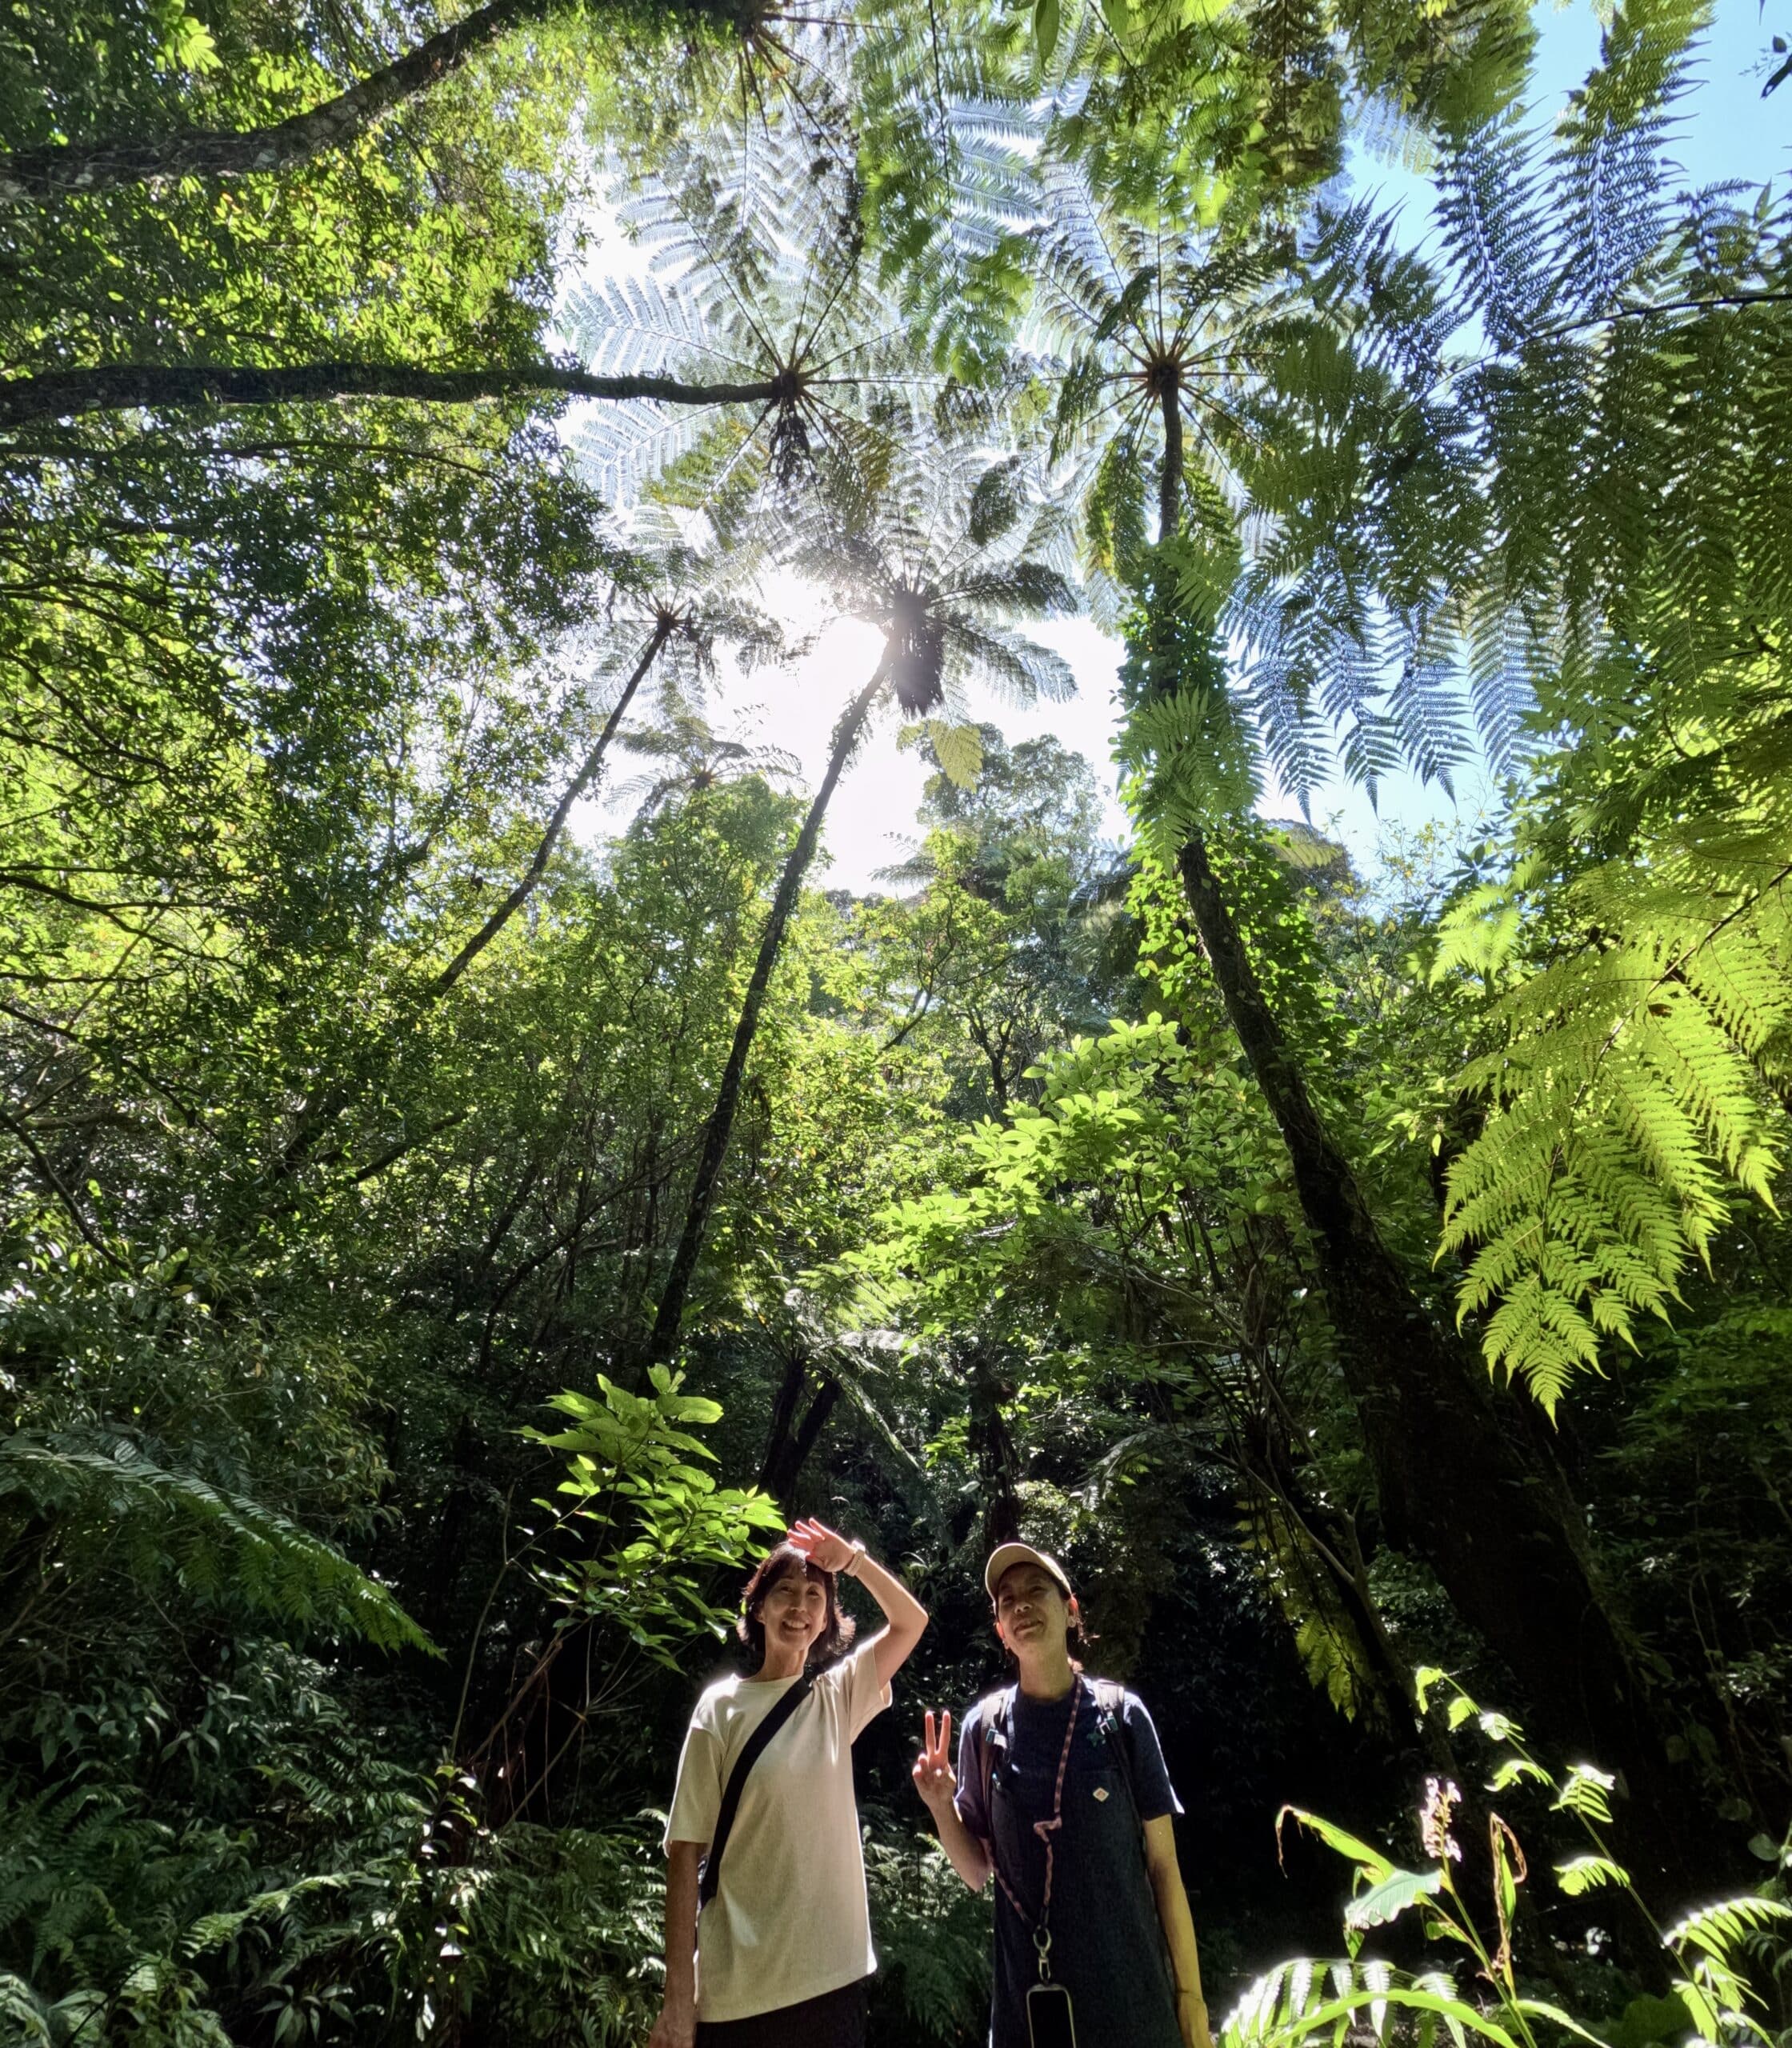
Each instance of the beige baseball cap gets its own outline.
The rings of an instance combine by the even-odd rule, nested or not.
[[[988,1558],[985,1573],[986,1589],[993,1602],[1003,1574],[1017,1564],[1027,1562],[1040,1566],[1057,1582],[1067,1599],[1074,1598],[1071,1585],[1063,1568],[1054,1558],[1026,1543],[1016,1541],[998,1546]]]

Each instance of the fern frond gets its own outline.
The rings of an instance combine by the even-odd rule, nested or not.
[[[187,1473],[161,1466],[122,1433],[97,1433],[79,1439],[14,1435],[0,1441],[0,1498],[15,1497],[62,1529],[68,1541],[101,1541],[124,1552],[133,1574],[146,1585],[171,1579],[186,1593],[210,1605],[236,1605],[289,1626],[365,1640],[386,1650],[435,1648],[387,1590],[327,1544],[279,1514]]]
[[[1625,809],[1663,800],[1675,808],[1637,851],[1587,866],[1556,892],[1556,914],[1592,937],[1563,948],[1507,988],[1494,1006],[1494,1044],[1464,1071],[1462,1085],[1487,1104],[1482,1130],[1450,1168],[1443,1246],[1474,1252],[1461,1296],[1464,1314],[1491,1310],[1483,1341],[1491,1364],[1524,1375],[1550,1406],[1574,1371],[1598,1366],[1605,1338],[1634,1342],[1636,1317],[1670,1313],[1681,1270],[1707,1256],[1736,1191],[1770,1203],[1788,1144],[1785,1112],[1771,1083],[1792,1022],[1792,810],[1784,790],[1726,778],[1728,749],[1706,754],[1704,815],[1687,826],[1676,814],[1686,762],[1664,747],[1676,765],[1657,791],[1641,778],[1615,799]],[[1497,892],[1465,904],[1446,925],[1443,971],[1485,960],[1490,925],[1513,926],[1510,898]],[[1778,729],[1774,745],[1745,758],[1789,766]]]

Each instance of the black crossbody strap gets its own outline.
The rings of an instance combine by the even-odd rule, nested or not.
[[[698,1909],[710,1903],[718,1889],[721,1858],[732,1830],[744,1785],[758,1758],[810,1693],[818,1674],[810,1670],[780,1698],[749,1737],[734,1766],[722,1794],[711,1845],[699,1870]]]

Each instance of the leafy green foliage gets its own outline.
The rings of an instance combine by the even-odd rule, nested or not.
[[[854,50],[851,89],[868,215],[886,264],[923,314],[938,350],[962,370],[990,371],[1033,295],[1038,230],[1054,238],[1067,225],[1058,210],[1042,206],[1034,178],[1074,165],[1100,200],[1153,231],[1227,218],[1239,226],[1290,211],[1339,166],[1351,98],[1370,100],[1383,128],[1410,135],[1437,122],[1458,132],[1487,118],[1513,98],[1531,41],[1527,10],[1506,0],[1456,0],[1418,13],[1394,0],[1330,6],[1320,0],[1254,0],[1187,7],[1155,0],[1075,0],[1053,7],[983,4],[963,10],[947,32],[918,5],[885,4],[873,13]]]
[[[1120,901],[1126,878],[1119,861],[1094,839],[1099,814],[1094,778],[1086,763],[1050,737],[1009,746],[993,725],[971,728],[982,757],[974,784],[966,788],[943,771],[929,779],[921,819],[932,828],[914,854],[890,874],[891,881],[923,885],[919,896],[865,903],[854,915],[854,938],[865,949],[874,1002],[864,1014],[892,1046],[921,1042],[938,1048],[958,1082],[954,1108],[1000,1107],[1033,1086],[1034,1065],[1068,1034],[1096,1030],[1127,997],[1134,937]]]
[[[1458,2048],[1475,2038],[1507,2048],[1531,2048],[1560,2031],[1605,2048],[1608,2036],[1523,1986],[1513,1954],[1520,1887],[1529,1872],[1516,1836],[1497,1813],[1488,1814],[1486,1851],[1497,1938],[1486,1938],[1466,1902],[1456,1871],[1466,1854],[1452,1828],[1462,1796],[1456,1786],[1431,1778],[1419,1829],[1430,1865],[1422,1870],[1400,1870],[1378,1850],[1314,1814],[1286,1807],[1278,1825],[1290,1818],[1355,1866],[1353,1896],[1344,1918],[1350,1962],[1285,1963],[1254,1985],[1225,2024],[1226,2042],[1305,2042],[1366,2017],[1378,2038],[1384,2035],[1390,2012],[1419,2014],[1418,2038],[1435,2041],[1440,2021]],[[1659,1935],[1677,1970],[1666,2026],[1691,2028],[1694,2038],[1711,2044],[1770,2041],[1740,1951],[1763,1929],[1784,1930],[1792,1910],[1778,1899],[1758,1895],[1724,1901],[1691,1914]],[[1573,1815],[1598,1849],[1557,1866],[1557,1883],[1573,1897],[1598,1884],[1634,1894],[1628,1874],[1610,1858],[1601,1830],[1611,1819],[1605,1797],[1614,1781],[1590,1765],[1574,1765],[1561,1781],[1536,1760],[1510,1718],[1484,1710],[1442,1671],[1429,1668],[1416,1674],[1422,1709],[1440,1689],[1446,1693],[1451,1727],[1475,1721],[1494,1749],[1494,1790],[1532,1779],[1555,1794],[1554,1810]],[[1358,1960],[1366,1934],[1410,1912],[1418,1914],[1426,1942],[1467,1950],[1494,1997],[1491,2010],[1462,1997],[1446,1970],[1396,1970],[1387,1962]]]
[[[1258,753],[1230,690],[1209,608],[1189,601],[1187,586],[1191,550],[1186,543],[1173,540],[1154,553],[1146,570],[1144,598],[1128,622],[1127,655],[1121,679],[1130,702],[1116,756],[1127,777],[1125,796],[1159,861],[1169,865],[1192,832],[1253,810],[1262,786]]]
[[[11,1784],[0,1795],[9,1830],[0,1871],[0,1985],[12,2038],[68,2042],[94,2032],[187,2048],[233,2039],[253,2028],[274,2041],[429,2037],[446,2019],[501,2042],[546,2039],[574,2048],[619,2048],[638,2033],[645,1999],[635,1978],[657,1933],[657,1883],[632,1835],[513,1826],[498,1836],[476,1826],[451,1785],[378,1752],[415,1732],[362,1726],[342,1707],[324,1668],[264,1643],[250,1648],[232,1679],[209,1686],[202,1712],[183,1729],[166,1701],[143,1687],[101,1698],[66,1731],[44,1722],[46,1790],[26,1798]],[[179,1798],[164,1803],[149,1788],[172,1766]],[[255,1824],[245,1830],[246,1795],[258,1786]]]
[[[236,1606],[302,1634],[313,1630],[365,1639],[386,1650],[434,1648],[390,1594],[327,1544],[251,1501],[233,1497],[192,1474],[162,1469],[126,1437],[36,1439],[22,1434],[0,1440],[0,1501],[46,1523],[62,1569],[90,1572],[101,1542],[134,1587],[152,1598],[169,1579],[183,1596],[211,1606]]]
[[[891,1980],[887,1996],[916,2038],[946,2041],[954,2038],[968,2014],[979,2012],[986,2003],[990,1969],[991,1930],[987,1902],[967,1892],[937,1846],[913,1838],[894,1841],[872,1834],[866,1843],[866,1878],[880,1970]]]
[[[1728,1877],[1671,1931],[1676,1997],[1541,2002],[1522,1974],[1533,1908],[1574,1978],[1627,1882],[1606,1838],[1622,1788],[1590,1764],[1554,1775],[1463,1693],[1438,1704],[1422,1738],[1480,1730],[1528,1841],[1593,1830],[1541,1887],[1491,1822],[1459,1883],[1440,1779],[1419,1856],[1386,1834],[1415,1698],[1487,1651],[1410,1558],[1315,1288],[1310,1219],[1175,883],[1192,833],[1208,856],[1280,1029],[1428,1324],[1458,1276],[1428,1273],[1440,1208],[1498,1358],[1550,1396],[1628,1337],[1639,1356],[1622,1387],[1586,1381],[1566,1450],[1600,1578],[1635,1624],[1636,1712],[1713,1818],[1712,1862],[1777,1860],[1792,1428],[1782,1390],[1791,1251],[1772,1202],[1784,1154],[1783,496],[1772,453],[1786,380],[1782,209],[1663,182],[1669,123],[1702,15],[1633,5],[1552,141],[1510,118],[1529,26],[1518,0],[985,1],[858,8],[845,24],[746,10],[713,34],[650,4],[544,15],[342,146],[279,174],[67,193],[15,210],[0,354],[13,375],[306,358],[503,368],[564,346],[604,371],[701,374],[773,392],[762,411],[572,418],[510,398],[84,413],[5,438],[14,503],[0,526],[0,2033],[34,2041],[639,2044],[658,1991],[658,1858],[644,1804],[731,1606],[728,1584],[787,1511],[820,1511],[902,1558],[937,1622],[914,1674],[961,1702],[991,1676],[976,1569],[983,1537],[1020,1522],[1075,1562],[1110,1668],[1141,1674],[1186,1795],[1185,1867],[1214,1979],[1310,1946],[1265,1815],[1347,1777],[1348,1829],[1307,1818],[1359,1870],[1346,1963],[1288,1966],[1234,2023],[1292,2043],[1355,2031],[1616,2047],[1758,2021],[1743,1960],[1770,1968],[1784,1880],[1763,1904]],[[414,9],[45,8],[0,26],[8,143],[266,125],[364,74],[426,26]],[[885,638],[886,688],[938,770],[894,894],[864,900],[798,888],[754,982],[801,813],[792,765],[711,687],[777,660],[791,574]],[[906,1797],[906,1730],[868,1730],[874,2039],[961,2043],[983,1998],[988,1911],[882,1801]],[[1473,727],[1522,777],[1499,844],[1367,894],[1311,825],[1251,815],[1271,774],[1449,774]],[[1029,623],[1085,597],[1124,618],[1130,849],[1100,846],[1094,778],[1054,741],[1010,746],[973,688],[1062,695],[1069,673]],[[1354,127],[1440,195],[1434,254],[1316,198]],[[734,1021],[756,986],[680,1348],[684,1377],[648,1369]],[[1546,1592],[1535,1557],[1475,1531],[1518,1613]],[[585,266],[618,218],[649,259],[644,279]],[[1429,1935],[1488,1983],[1472,1994],[1410,1946]]]
[[[525,1432],[546,1447],[571,1454],[567,1476],[556,1490],[576,1502],[558,1518],[571,1522],[584,1545],[603,1545],[601,1555],[543,1570],[546,1588],[576,1615],[606,1622],[667,1669],[678,1669],[675,1652],[694,1625],[722,1634],[726,1615],[704,1593],[717,1567],[738,1567],[758,1531],[782,1530],[784,1520],[774,1504],[754,1490],[720,1486],[695,1459],[714,1463],[716,1454],[691,1429],[721,1420],[719,1403],[678,1392],[680,1381],[662,1366],[650,1367],[647,1393],[633,1395],[599,1374],[598,1398],[566,1390],[552,1399],[572,1426],[554,1432]]]
[[[1446,925],[1438,964],[1486,975],[1495,993],[1486,1026],[1490,1046],[1463,1071],[1462,1086],[1489,1102],[1482,1130],[1451,1167],[1445,1248],[1474,1247],[1462,1294],[1465,1313],[1492,1306],[1483,1339],[1490,1362],[1522,1374],[1552,1408],[1574,1372],[1598,1365],[1602,1337],[1632,1341],[1637,1314],[1667,1313],[1688,1262],[1708,1259],[1735,1187],[1772,1202],[1784,1117],[1774,1097],[1792,1008],[1792,939],[1785,866],[1776,857],[1786,832],[1780,715],[1749,690],[1726,722],[1720,709],[1694,747],[1623,742],[1580,814],[1596,854],[1547,877],[1549,837],[1506,882],[1465,898]],[[1526,907],[1546,878],[1547,926],[1526,948]],[[1689,770],[1703,785],[1689,814]]]
[[[1783,375],[1784,206],[1770,188],[1750,207],[1731,191],[1669,198],[1668,133],[1704,10],[1678,6],[1622,10],[1608,30],[1602,61],[1546,144],[1508,119],[1454,144],[1439,166],[1438,268],[1407,255],[1363,209],[1335,219],[1315,246],[1320,293],[1350,338],[1348,361],[1301,398],[1319,432],[1270,436],[1250,487],[1277,535],[1246,570],[1236,615],[1262,668],[1303,701],[1318,663],[1399,670],[1382,730],[1386,744],[1446,774],[1470,710],[1497,761],[1530,760],[1508,874],[1452,914],[1445,965],[1490,978],[1485,1034],[1461,1083],[1485,1107],[1478,1133],[1453,1163],[1444,1248],[1469,1258],[1463,1313],[1482,1314],[1489,1362],[1525,1378],[1546,1403],[1674,1300],[1690,1265],[1707,1257],[1737,1190],[1770,1201],[1784,1140],[1776,1094],[1787,1010],[1780,716],[1786,530],[1780,496],[1759,488]],[[1371,779],[1387,754],[1376,741],[1354,765]]]

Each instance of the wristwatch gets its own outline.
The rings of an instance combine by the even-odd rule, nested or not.
[[[840,1568],[842,1575],[855,1578],[860,1565],[866,1554],[866,1546],[862,1542],[853,1541],[850,1546],[853,1554],[849,1561]]]

